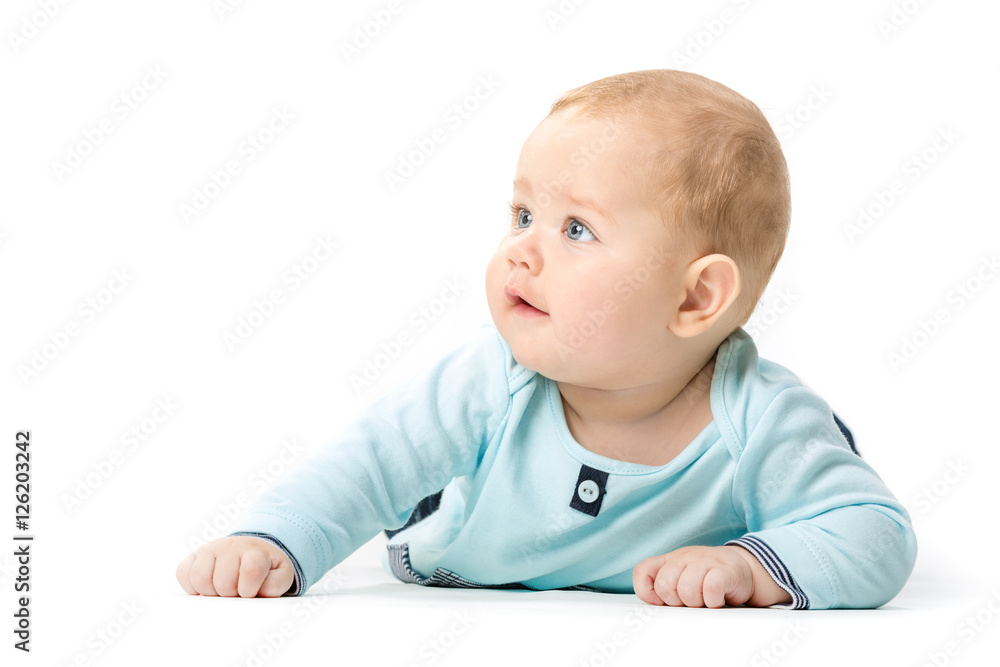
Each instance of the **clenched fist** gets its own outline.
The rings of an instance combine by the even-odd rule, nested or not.
[[[233,536],[215,540],[200,547],[184,559],[177,567],[176,576],[181,587],[188,593],[194,595],[233,597],[279,597],[290,589],[294,581],[294,568],[288,557],[277,547],[265,540],[247,536]]]
[[[649,604],[658,605],[719,608],[726,605],[735,606],[746,604],[753,606],[767,606],[791,601],[791,596],[776,584],[752,554],[738,546],[724,546],[716,547],[690,546],[663,555],[647,558],[633,569],[633,588],[638,597]]]

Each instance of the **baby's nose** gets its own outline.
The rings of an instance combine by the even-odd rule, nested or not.
[[[542,267],[542,255],[536,235],[529,229],[516,236],[507,246],[506,255],[507,260],[515,266],[522,265],[532,273],[537,273]]]

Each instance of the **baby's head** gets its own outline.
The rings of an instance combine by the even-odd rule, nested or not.
[[[790,195],[787,167],[776,136],[757,106],[725,86],[695,74],[669,70],[655,70],[611,76],[565,93],[525,142],[516,170],[511,226],[487,269],[487,296],[495,324],[521,364],[561,381],[597,381],[608,386],[628,386],[645,365],[655,375],[677,365],[678,354],[706,355],[750,316],[782,253],[790,218]]]

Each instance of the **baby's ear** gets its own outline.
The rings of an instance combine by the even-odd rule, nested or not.
[[[738,267],[733,259],[724,254],[712,254],[696,260],[690,264],[684,275],[685,298],[669,327],[672,333],[683,338],[689,338],[700,334],[707,330],[727,312],[738,296],[741,287]]]

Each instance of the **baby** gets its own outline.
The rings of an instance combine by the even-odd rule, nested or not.
[[[421,585],[540,590],[563,589],[634,593],[647,604],[696,607],[777,606],[796,608],[878,607],[897,595],[913,568],[917,546],[907,512],[854,449],[852,437],[825,402],[782,366],[761,358],[743,328],[783,252],[791,211],[787,168],[778,141],[758,107],[729,88],[695,74],[655,69],[609,77],[565,93],[525,142],[516,168],[510,226],[486,270],[487,299],[493,323],[420,376],[372,404],[330,444],[264,494],[231,535],[204,545],[179,563],[176,578],[188,594],[253,597],[298,595],[383,529],[389,537],[382,565],[400,580]]]

